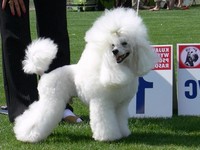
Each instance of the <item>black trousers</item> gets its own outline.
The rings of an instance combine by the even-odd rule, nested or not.
[[[9,119],[12,123],[16,117],[24,112],[24,111],[33,101],[38,100],[37,81],[37,75],[28,75],[23,72],[22,67],[22,60],[24,59],[26,46],[31,43],[30,21],[35,21],[29,18],[29,0],[24,0],[26,7],[27,12],[20,17],[16,16],[12,16],[8,3],[5,10],[0,9],[0,28],[2,44],[3,75],[5,92],[6,100],[8,108]],[[66,0],[34,0],[34,5],[35,3],[37,29],[38,37],[47,37],[52,39],[58,46],[58,52],[56,58],[51,65],[49,71],[61,66],[66,65],[70,63],[70,59],[69,40],[67,28],[66,13]],[[2,0],[0,0],[0,5],[2,5]]]
[[[114,7],[117,7],[115,8],[119,7],[123,7],[132,8],[132,0],[115,0],[114,3]]]

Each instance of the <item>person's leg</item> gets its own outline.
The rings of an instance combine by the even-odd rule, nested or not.
[[[53,0],[34,0],[35,4],[36,12],[38,35],[40,37],[47,37],[53,40],[58,46],[58,52],[56,58],[51,65],[49,71],[53,70],[56,68],[61,67],[61,66],[70,64],[70,55],[69,40],[67,28],[66,11],[66,0],[61,0],[57,1]]]
[[[29,19],[29,11],[28,11],[20,17],[11,15],[8,3],[4,11],[0,7],[0,29],[2,41],[2,56],[3,64],[2,62],[3,74],[4,84],[6,100],[8,108],[9,119],[12,123],[16,117],[24,112],[24,111],[33,101],[38,99],[37,86],[37,77],[34,75],[28,75],[23,72],[22,67],[22,60],[24,59],[26,46],[31,42],[30,32]],[[27,0],[23,2],[25,2],[26,7],[27,11],[29,7],[29,1]],[[2,0],[0,0],[1,4],[2,4]]]
[[[56,58],[55,58],[50,66],[50,69],[46,72],[49,72],[59,67],[70,64],[70,54],[69,39],[67,27],[66,12],[66,0],[61,0],[57,1],[53,0],[34,0],[36,11],[37,24],[38,34],[39,37],[43,37],[52,39],[58,46],[58,52]],[[79,120],[80,119],[73,114],[73,109],[68,103],[66,107],[67,111],[66,110],[63,117],[64,117],[66,121],[68,120],[68,116],[70,116],[69,122],[75,122]],[[71,120],[71,117],[75,119]]]
[[[115,8],[123,6],[122,5],[122,0],[115,0],[114,2],[114,6]]]
[[[125,0],[122,5],[123,7],[132,8],[132,0]]]
[[[160,10],[160,6],[161,2],[160,0],[157,0],[155,1],[156,5],[154,8],[150,9],[152,11],[159,11]]]
[[[184,0],[178,0],[178,4],[177,7],[182,7],[183,1]]]

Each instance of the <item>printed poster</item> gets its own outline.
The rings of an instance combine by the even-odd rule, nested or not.
[[[173,83],[173,46],[171,45],[152,45],[152,50],[157,53],[160,57],[160,58],[159,62],[155,65],[154,69],[144,76],[139,78],[139,86],[138,91],[134,98],[131,101],[129,105],[129,113],[130,117],[171,117],[172,115],[173,92],[173,87],[172,89]]]
[[[177,77],[178,97],[178,114],[181,115],[200,115],[200,44],[177,44],[177,57],[178,61],[177,65],[177,72],[178,76]]]

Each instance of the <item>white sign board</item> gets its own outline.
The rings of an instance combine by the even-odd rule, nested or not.
[[[160,57],[160,61],[156,64],[154,69],[149,73],[143,77],[140,77],[139,82],[139,86],[138,91],[134,98],[131,101],[129,105],[129,113],[130,117],[172,117],[173,89],[172,87],[173,83],[173,50],[172,45],[152,45],[152,47],[153,51],[157,52]]]
[[[177,83],[178,88],[178,114],[181,115],[200,115],[200,44],[177,44],[177,50],[178,68],[177,66],[178,76],[177,78],[178,84]]]

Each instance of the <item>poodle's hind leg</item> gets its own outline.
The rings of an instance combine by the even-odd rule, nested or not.
[[[101,141],[112,141],[120,139],[122,137],[118,123],[118,122],[113,104],[103,104],[102,105],[101,100],[93,101],[93,99],[90,103],[90,123],[93,134],[93,138],[96,140]]]
[[[29,109],[25,111],[22,115],[16,118],[15,122],[14,131],[17,139],[24,142],[32,142],[32,143],[40,141],[46,138],[58,124],[62,117],[66,103],[63,101],[55,102],[55,101],[39,99],[41,100],[37,101],[30,105]]]
[[[46,138],[58,124],[61,120],[63,116],[64,108],[65,110],[66,105],[75,91],[74,88],[73,82],[65,72],[59,71],[61,70],[65,70],[61,68],[62,69],[57,69],[57,71],[52,71],[52,72],[42,76],[38,85],[39,97],[40,99],[32,104],[30,106],[22,115],[16,118],[15,122],[14,131],[18,140],[26,142],[37,142],[42,140]]]

